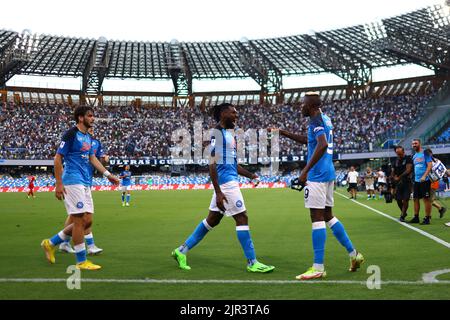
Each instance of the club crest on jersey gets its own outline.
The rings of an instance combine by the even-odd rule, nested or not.
[[[241,200],[238,200],[236,203],[236,207],[239,208],[241,208],[243,204]]]
[[[82,203],[81,201],[77,203],[76,206],[78,209],[84,208],[82,207],[84,206],[83,201]]]

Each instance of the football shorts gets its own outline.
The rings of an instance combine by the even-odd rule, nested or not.
[[[413,197],[415,199],[430,198],[431,184],[429,180],[422,182],[414,182]]]
[[[217,207],[216,200],[216,193],[213,194],[209,208],[210,211],[220,212],[226,216],[232,216],[246,211],[244,200],[237,181],[231,181],[224,184],[220,185],[220,189],[225,196],[228,202],[224,201],[225,212],[223,212]]]
[[[93,201],[90,187],[79,184],[75,185],[65,185],[64,187],[66,192],[64,195],[64,203],[66,208],[67,214],[72,215],[70,214],[90,213],[94,213]]]
[[[348,187],[349,190],[353,189],[357,190],[357,183],[349,183],[349,189]]]
[[[402,182],[398,184],[397,185],[395,189],[395,199],[398,200],[409,200],[411,196],[412,186],[410,182]]]
[[[334,181],[324,182],[315,182],[307,181],[304,191],[305,207],[312,209],[325,209],[325,207],[334,207],[334,198],[333,194],[334,190]]]
[[[131,186],[122,186],[124,185],[120,186],[119,190],[123,192],[125,192],[131,190]]]

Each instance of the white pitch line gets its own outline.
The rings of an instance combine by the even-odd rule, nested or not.
[[[260,284],[264,285],[277,284],[281,285],[286,284],[338,284],[361,285],[367,285],[367,281],[341,280],[300,281],[296,280],[231,280],[209,279],[205,280],[167,279],[81,279],[81,282],[86,283],[115,283],[138,284]],[[67,282],[69,279],[59,278],[0,278],[0,283],[52,283]],[[429,282],[424,279],[426,281],[412,281],[392,280],[380,281],[380,285],[418,285],[441,284],[450,284],[450,280],[431,281]]]
[[[422,235],[450,249],[450,243],[447,242],[433,235],[418,228],[412,226],[406,223],[402,222],[395,218],[385,213],[357,201],[353,199],[349,199],[353,202],[383,216],[400,224],[405,227],[417,232]],[[349,198],[339,192],[335,191],[335,193],[347,199]]]

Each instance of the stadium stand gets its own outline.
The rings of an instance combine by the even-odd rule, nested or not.
[[[102,37],[97,40],[0,30],[0,160],[51,160],[63,132],[73,125],[71,113],[76,105],[93,105],[96,113],[96,136],[103,143],[106,153],[112,157],[159,157],[168,158],[171,153],[171,135],[174,130],[185,127],[192,133],[194,121],[200,121],[204,129],[214,127],[209,108],[226,101],[237,106],[239,113],[238,127],[257,129],[271,127],[279,127],[300,133],[305,132],[305,123],[300,114],[299,104],[306,91],[317,91],[325,104],[323,108],[333,119],[335,128],[334,152],[351,157],[380,149],[383,144],[388,149],[420,121],[429,118],[430,101],[449,91],[450,50],[449,21],[441,5],[434,5],[395,17],[383,19],[377,22],[321,32],[266,39],[230,41],[194,42],[145,42],[109,40]],[[131,79],[172,80],[174,92],[141,92],[103,91],[104,78],[113,79]],[[8,86],[8,82],[14,75],[76,77],[81,79],[80,90]],[[193,79],[252,79],[260,86],[260,90],[247,91],[193,92]],[[414,63],[434,71],[434,75],[374,82],[372,75],[374,69]],[[310,75],[321,73],[333,74],[344,80],[344,85],[283,89],[283,77]],[[296,154],[305,156],[305,148],[285,139],[280,139],[281,155]],[[168,177],[161,175],[151,180],[172,183],[184,181],[205,181],[203,176]],[[21,185],[26,182],[26,176],[19,178],[6,175],[0,179],[0,185]],[[436,127],[435,143],[447,143],[449,132]],[[52,176],[38,176],[36,185],[52,185]],[[106,181],[96,179],[99,186]]]
[[[450,142],[450,128],[446,128],[448,129],[446,130],[437,138],[437,142],[440,143],[446,143]]]
[[[333,73],[347,82],[347,95],[361,95],[363,88],[372,82],[372,69],[409,63],[414,63],[435,70],[437,74],[445,74],[449,68],[449,38],[447,30],[450,23],[442,5],[432,5],[412,12],[370,23],[310,34],[304,34],[268,39],[202,42],[161,42],[111,41],[102,37],[96,40],[37,34],[32,34],[28,31],[22,33],[0,30],[0,88],[5,87],[7,81],[16,74],[27,75],[46,75],[82,78],[80,103],[99,99],[98,95],[103,93],[102,86],[104,78],[131,79],[165,79],[174,81],[174,97],[183,97],[194,106],[192,79],[253,78],[261,87],[262,98],[272,95],[280,97],[283,76],[315,74],[324,72]]]
[[[442,132],[431,139],[430,139],[429,143],[442,144],[450,143],[450,127],[447,125],[445,129]]]
[[[115,107],[97,106],[96,111],[96,136],[103,143],[106,153],[112,157],[137,156],[170,157],[171,135],[174,130],[185,127],[191,130],[195,121],[201,121],[205,130],[216,126],[207,109],[203,112],[198,108],[148,108],[128,106]],[[428,100],[430,96],[412,96],[411,95],[373,99],[342,100],[326,103],[323,108],[334,120],[336,140],[335,142],[336,152],[348,153],[369,151],[376,146],[377,137],[392,129],[408,129],[419,117],[421,108]],[[0,119],[2,125],[0,129],[0,158],[11,159],[52,159],[62,133],[74,124],[71,117],[72,108],[67,105],[15,105],[11,103],[4,103],[1,108]],[[267,107],[259,105],[237,106],[239,114],[239,122],[246,130],[250,128],[257,129],[273,127],[280,127],[295,132],[306,132],[306,123],[298,106],[278,105]],[[280,151],[284,154],[304,154],[304,148],[286,139],[281,139]]]

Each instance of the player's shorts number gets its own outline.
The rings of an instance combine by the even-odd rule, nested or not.
[[[304,190],[304,198],[307,199],[309,195],[309,190],[310,189],[306,188]]]

